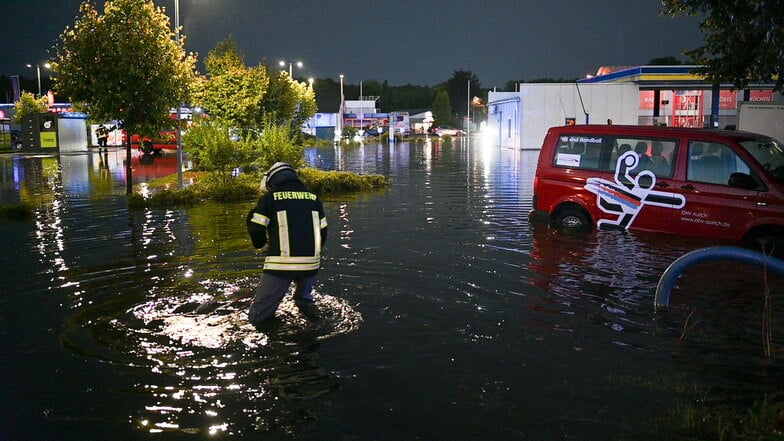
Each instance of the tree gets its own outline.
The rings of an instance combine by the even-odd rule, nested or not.
[[[510,92],[514,92],[518,91],[519,84],[527,82],[523,79],[519,79],[517,80],[509,80],[505,85],[502,91]]]
[[[205,60],[208,77],[202,84],[198,96],[197,101],[209,114],[212,118],[217,119],[228,126],[242,131],[246,133],[261,127],[264,113],[263,100],[269,89],[270,79],[266,66],[261,65],[254,68],[246,67],[244,57],[236,48],[236,42],[229,36],[227,39],[217,44],[215,49],[209,53]]]
[[[205,66],[209,75],[215,76],[228,73],[235,69],[245,68],[245,63],[244,54],[237,49],[236,43],[230,34],[226,39],[218,43],[214,50],[210,51],[208,55],[205,59]]]
[[[487,106],[483,100],[478,96],[473,96],[471,103],[471,122],[472,124],[476,123],[476,120],[481,120],[486,119],[487,113]]]
[[[269,84],[269,88],[261,103],[261,108],[265,113],[273,116],[274,125],[289,124],[292,130],[299,130],[300,125],[316,113],[316,104],[314,90],[306,84],[289,78],[288,72],[281,72],[276,76],[271,76]]]
[[[274,124],[290,124],[295,130],[309,117],[315,115],[317,107],[313,89],[306,84],[291,79],[286,72],[271,74],[277,71],[264,64],[253,67],[246,67],[244,57],[237,49],[234,39],[230,37],[218,44],[214,50],[210,52],[205,60],[208,77],[203,83],[199,95],[200,103],[212,117],[219,119],[230,127],[241,129],[245,135],[261,131],[266,126],[267,114],[274,115]]]
[[[59,94],[66,97],[90,114],[91,119],[98,121],[122,120],[127,133],[151,134],[170,124],[170,109],[188,100],[196,79],[196,56],[184,52],[184,37],[177,41],[164,8],[156,7],[151,0],[120,0],[106,1],[103,16],[94,7],[92,1],[86,0],[80,6],[80,14],[73,26],[66,27],[55,47],[56,59],[52,67],[56,75],[55,84]],[[127,148],[128,192],[131,192],[130,159],[130,143]]]
[[[392,100],[387,100],[385,96],[382,102],[391,101],[389,106],[381,106],[382,110],[387,112],[400,109],[419,109],[428,108],[434,99],[434,92],[433,88],[407,84],[389,89],[389,93],[393,96]]]
[[[434,125],[454,125],[454,118],[448,92],[440,87],[436,93],[434,101],[432,105],[432,110],[434,121]]]
[[[458,118],[466,116],[468,103],[469,83],[470,81],[470,91],[471,95],[478,95],[481,91],[481,85],[476,75],[470,71],[462,70],[458,70],[454,72],[452,77],[442,85],[447,92],[453,109]]]
[[[58,93],[67,97],[73,102],[81,104],[94,120],[122,120],[129,131],[138,130],[152,134],[170,123],[170,109],[188,100],[196,78],[195,65],[196,59],[194,54],[185,55],[183,37],[177,42],[164,9],[157,7],[150,0],[114,0],[105,2],[104,15],[100,15],[90,0],[83,2],[80,8],[81,17],[61,34],[53,69],[57,74],[55,81]]]
[[[664,0],[662,14],[673,16],[684,14],[694,15],[703,14],[704,18],[699,26],[705,34],[705,45],[695,49],[684,52],[696,64],[703,66],[698,70],[710,81],[715,83],[730,82],[739,90],[752,82],[767,82],[776,77],[774,90],[781,90],[784,85],[784,3],[779,0],[738,0],[729,2],[725,0]]]
[[[316,105],[315,92],[314,88],[310,85],[303,82],[293,81],[292,88],[296,98],[295,112],[292,127],[298,130],[305,121],[316,114],[318,109]]]
[[[364,80],[362,84],[362,96],[381,96],[384,85],[380,82],[376,80],[370,79],[368,80]]]
[[[648,61],[648,65],[655,66],[679,65],[683,64],[678,59],[672,56],[654,58]]]

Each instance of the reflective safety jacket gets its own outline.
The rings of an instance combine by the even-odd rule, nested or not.
[[[292,179],[277,185],[259,199],[258,203],[249,213],[246,221],[249,234],[255,248],[261,248],[268,245],[263,271],[287,278],[309,277],[316,274],[320,266],[320,256],[322,247],[326,239],[328,227],[321,200],[306,188],[302,182],[297,179]]]

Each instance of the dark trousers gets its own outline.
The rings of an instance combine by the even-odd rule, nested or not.
[[[278,307],[283,300],[288,290],[292,283],[295,285],[294,296],[295,303],[312,303],[312,289],[317,277],[313,276],[308,278],[298,279],[284,278],[263,272],[259,286],[254,290],[254,297],[248,313],[249,320],[252,324],[257,326],[274,315]]]

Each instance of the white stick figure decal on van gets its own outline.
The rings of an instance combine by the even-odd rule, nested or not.
[[[683,195],[659,191],[653,189],[656,183],[656,177],[653,172],[646,170],[640,171],[636,176],[632,177],[630,171],[638,166],[639,160],[635,152],[626,152],[617,159],[614,182],[600,178],[587,178],[585,189],[597,195],[597,205],[603,213],[613,214],[618,216],[616,220],[602,219],[597,222],[597,228],[628,230],[645,204],[677,209],[682,208],[685,204],[685,199]]]

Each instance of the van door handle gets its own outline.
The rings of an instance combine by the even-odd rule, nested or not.
[[[690,184],[688,184],[680,187],[683,189],[686,190],[693,190],[696,188],[692,185]]]
[[[658,187],[664,188],[668,188],[670,185],[666,182],[657,182],[655,186]]]
[[[765,202],[757,202],[757,206],[766,206],[769,205]]]

